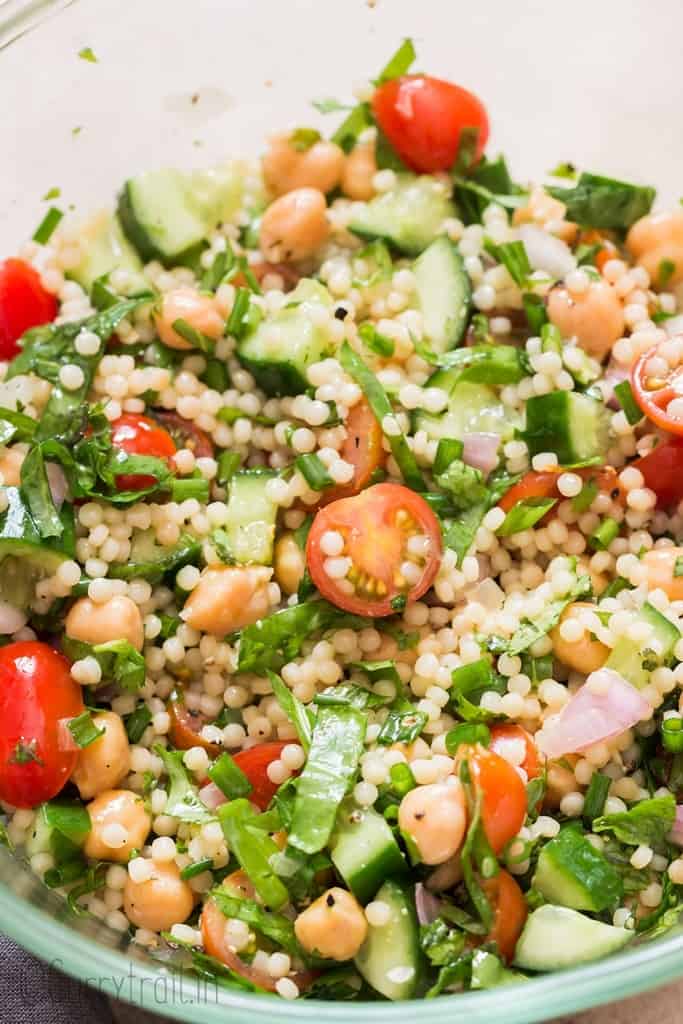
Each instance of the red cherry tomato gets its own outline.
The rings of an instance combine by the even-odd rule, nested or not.
[[[169,738],[176,749],[186,750],[198,746],[202,747],[214,758],[219,756],[223,749],[220,745],[209,742],[201,737],[201,731],[204,726],[210,723],[210,719],[200,711],[192,710],[186,706],[181,693],[173,693],[167,707],[170,718]]]
[[[57,795],[68,780],[77,762],[78,748],[70,740],[65,721],[78,716],[84,711],[81,689],[71,676],[69,661],[46,644],[33,641],[11,643],[0,649],[0,799],[16,807],[33,807]]]
[[[516,836],[523,825],[527,815],[527,800],[525,787],[518,773],[510,763],[493,751],[478,745],[465,750],[462,755],[467,759],[472,780],[476,788],[482,795],[482,819],[485,832],[493,852],[498,856],[510,840]]]
[[[634,396],[644,415],[648,417],[655,425],[672,434],[683,436],[683,360],[672,367],[665,356],[659,354],[661,345],[657,343],[641,355],[631,369],[631,385]],[[683,343],[683,335],[678,335],[676,340]]]
[[[273,761],[278,760],[285,746],[290,745],[289,742],[273,741],[259,744],[233,755],[233,759],[247,777],[252,786],[252,791],[249,795],[249,800],[254,803],[263,811],[267,808],[280,785],[270,781],[267,772],[267,768]]]
[[[441,534],[438,520],[422,497],[402,485],[384,483],[372,486],[355,496],[332,502],[317,513],[308,536],[306,551],[307,563],[313,581],[322,595],[342,609],[365,616],[380,617],[393,613],[392,600],[403,596],[410,602],[417,600],[429,589],[438,571],[442,552]],[[329,575],[330,561],[321,546],[324,535],[331,531],[341,534],[345,545],[341,555],[350,559],[351,566],[344,580]],[[417,536],[425,538],[422,554],[415,554],[407,548],[408,540]],[[409,579],[407,563],[411,565]]]
[[[520,501],[538,497],[561,497],[557,485],[558,477],[564,471],[560,467],[553,471],[530,471],[525,474],[520,481],[508,490],[500,500],[498,504],[506,513]],[[600,491],[610,492],[616,497],[616,492],[621,493],[616,470],[612,467],[605,467],[570,470],[578,475],[585,481],[595,480]],[[546,516],[540,522],[545,522]],[[553,512],[551,508],[548,516]]]
[[[247,979],[257,986],[271,992],[276,990],[276,981],[266,972],[241,959],[228,942],[226,936],[226,917],[218,908],[213,900],[209,899],[205,904],[202,911],[200,923],[204,947],[207,953],[220,961],[241,976]],[[224,880],[223,885],[232,896],[244,899],[255,899],[255,891],[247,875],[240,869],[231,874]],[[300,992],[309,988],[316,976],[311,972],[296,972],[292,977]]]
[[[323,493],[320,503],[321,507],[342,498],[351,497],[368,486],[375,470],[383,465],[386,457],[383,447],[383,435],[380,425],[364,398],[353,406],[345,423],[347,435],[340,452],[340,457],[354,466],[354,476],[348,484],[341,484],[333,487]]]
[[[54,296],[43,287],[38,273],[30,264],[18,259],[8,259],[0,263],[0,360],[11,360],[19,351],[18,341],[27,330],[54,320],[57,314],[58,305]]]
[[[183,447],[192,451],[196,458],[213,457],[215,451],[213,443],[208,434],[195,425],[193,421],[188,420],[171,411],[153,410],[153,417],[170,435],[177,449]]]
[[[496,877],[482,881],[482,887],[494,910],[494,924],[485,941],[494,941],[503,957],[508,963],[513,959],[515,948],[528,914],[528,908],[523,892],[512,876],[506,870],[501,870]]]
[[[490,730],[491,738],[489,749],[502,756],[502,751],[508,741],[523,741],[525,745],[525,754],[524,759],[520,766],[525,772],[529,780],[538,777],[541,772],[540,762],[536,746],[528,732],[519,725],[511,723],[507,724],[503,723],[492,726]]]
[[[151,419],[137,414],[127,413],[120,417],[111,424],[111,437],[113,446],[129,454],[151,456],[161,459],[169,459],[176,453],[176,446],[170,434]],[[123,474],[116,477],[116,484],[119,491],[140,490],[154,485],[155,477],[142,474]]]
[[[683,499],[683,437],[672,437],[661,441],[646,455],[634,461],[632,465],[643,474],[645,485],[657,494],[657,505],[664,508],[674,505]]]
[[[484,151],[489,133],[489,121],[485,108],[479,99],[467,90],[450,82],[428,76],[410,75],[389,81],[377,87],[372,100],[372,108],[378,124],[402,160],[413,170],[423,173],[449,170],[456,161],[463,129],[476,128],[478,132],[473,163],[478,161]]]

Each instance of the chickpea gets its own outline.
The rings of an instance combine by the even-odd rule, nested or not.
[[[144,636],[142,618],[139,608],[129,597],[118,595],[101,604],[97,604],[90,599],[85,597],[76,601],[66,616],[65,625],[66,634],[72,638],[93,645],[119,640],[128,640],[136,650],[142,651]]]
[[[19,486],[21,481],[20,477],[21,473],[21,468],[26,454],[22,448],[10,447],[0,451],[0,474],[2,478],[2,483],[7,486]]]
[[[545,229],[552,223],[553,227],[553,233],[569,244],[575,240],[578,229],[576,224],[565,220],[566,210],[565,204],[548,194],[541,185],[533,188],[526,206],[515,209],[513,216],[513,224],[534,223]]]
[[[185,286],[165,293],[162,298],[160,310],[154,313],[154,321],[160,340],[168,347],[180,350],[187,350],[195,347],[173,329],[173,325],[176,320],[183,320],[191,327],[212,339],[217,340],[224,333],[225,321],[218,308],[215,297],[201,294],[194,288]]]
[[[352,959],[357,953],[366,938],[368,927],[367,920],[361,906],[352,894],[338,887],[332,887],[324,893],[296,918],[294,926],[296,937],[306,951],[322,957],[340,961]]]
[[[184,922],[190,915],[194,907],[194,894],[189,884],[181,879],[177,864],[173,863],[154,863],[152,878],[143,882],[135,882],[129,875],[124,888],[124,910],[127,916],[136,927],[150,930],[154,932],[169,930],[174,924]]]
[[[304,553],[295,539],[293,533],[285,533],[277,541],[274,552],[274,563],[275,577],[282,590],[289,595],[296,593],[305,571],[306,566]]]
[[[106,790],[113,789],[119,785],[130,769],[130,748],[126,731],[120,716],[113,712],[103,712],[93,716],[93,723],[97,728],[105,730],[103,735],[80,751],[76,766],[70,779],[76,784],[83,799],[91,799]]]
[[[557,809],[565,796],[577,790],[577,781],[573,771],[559,763],[553,762],[548,764],[547,771],[546,789],[543,801],[544,807]],[[571,760],[567,756],[565,760]]]
[[[102,792],[87,806],[91,821],[91,830],[84,845],[85,856],[93,859],[127,863],[132,850],[142,848],[149,834],[151,827],[151,818],[145,809],[143,801],[138,795],[128,790],[119,789]],[[111,837],[108,833],[108,826],[121,825],[127,834],[123,838],[115,837],[115,845],[110,845]]]
[[[323,192],[312,188],[299,188],[275,200],[263,214],[260,231],[260,246],[265,259],[271,262],[282,262],[302,260],[312,255],[326,240],[329,234],[330,226],[326,216],[326,201]]]
[[[558,624],[550,633],[554,656],[569,668],[587,675],[603,666],[609,654],[609,649],[592,635],[588,630],[584,630],[583,636],[577,641],[568,641],[563,638],[560,631],[561,624],[572,619],[579,619],[582,609],[593,609],[592,605],[587,602],[574,602],[565,609]]]
[[[279,135],[270,140],[269,147],[262,161],[263,178],[269,190],[279,196],[297,189],[308,187],[327,193],[338,185],[344,168],[345,156],[341,148],[333,142],[319,141],[303,151],[297,149],[291,142],[291,136]]]
[[[377,171],[374,143],[359,143],[347,157],[341,180],[341,188],[344,194],[354,201],[366,201],[371,199],[375,194],[373,179]]]
[[[683,209],[679,207],[674,210],[647,215],[636,222],[629,231],[626,240],[627,246],[639,265],[647,269],[654,286],[667,287],[673,286],[683,280]]]
[[[401,831],[410,837],[414,843],[421,859],[427,865],[441,864],[453,857],[459,849],[465,836],[467,816],[464,789],[458,780],[419,786],[404,796],[400,805],[398,821]]]
[[[605,280],[591,282],[587,291],[579,295],[573,295],[562,285],[553,288],[548,295],[547,312],[549,319],[560,331],[563,338],[576,337],[579,345],[591,356],[600,360],[609,354],[613,345],[623,334],[625,327],[623,307],[615,291]]]
[[[664,591],[671,601],[683,600],[683,576],[675,576],[675,568],[677,559],[683,557],[683,547],[653,548],[643,556],[642,563],[647,569],[647,586],[650,590],[658,588]]]
[[[197,585],[188,598],[181,615],[188,625],[198,630],[222,636],[252,623],[265,616],[270,611],[269,584],[273,570],[268,567],[217,567],[205,569]]]

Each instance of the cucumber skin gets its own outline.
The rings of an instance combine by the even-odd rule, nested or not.
[[[296,368],[287,362],[269,362],[257,360],[244,355],[238,348],[236,355],[246,370],[251,373],[259,387],[269,396],[278,397],[296,395],[306,390],[309,386],[308,382]]]
[[[341,824],[338,816],[338,831],[334,846],[331,852],[331,858],[336,869],[359,901],[365,905],[372,899],[386,878],[406,873],[407,865],[388,825],[386,827],[386,839],[379,855],[375,854],[372,860],[357,869],[351,869],[344,852],[349,848],[353,849],[354,841],[363,830],[363,819],[357,824],[350,822]],[[340,810],[341,815],[348,814],[348,808],[344,804]],[[378,821],[375,831],[384,830]],[[366,811],[365,814],[376,814],[376,812]]]
[[[608,909],[615,909],[623,895],[623,886],[617,870],[581,835],[569,828],[563,830],[542,849],[532,884],[546,899],[572,909],[598,913]],[[594,877],[591,889],[580,881],[581,874]]]
[[[598,922],[572,909],[546,904],[530,914],[517,944],[514,963],[523,969],[542,972],[565,969],[600,959],[619,951],[633,939],[634,934],[626,930]],[[587,942],[586,931],[591,932],[592,945]],[[576,946],[576,951],[572,953],[572,946]],[[572,934],[572,929],[580,934]]]
[[[126,181],[118,198],[117,213],[123,232],[145,263],[157,260],[165,266],[171,267],[179,265],[186,266],[193,268],[197,266],[200,255],[209,244],[203,240],[179,254],[169,255],[158,249],[140,223],[136,216],[133,203],[130,194],[130,182]]]
[[[596,417],[604,413],[604,408],[598,401],[573,392],[557,391],[530,399],[526,406],[527,425],[524,435],[531,456],[551,450],[556,454],[560,465],[571,465],[577,461],[583,461],[591,457],[605,455],[596,446],[591,455],[577,450],[572,437],[572,405],[582,400],[595,402]]]

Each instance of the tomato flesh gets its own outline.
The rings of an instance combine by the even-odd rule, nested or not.
[[[383,447],[383,434],[380,426],[364,397],[352,407],[345,424],[348,433],[340,451],[340,458],[354,466],[354,476],[348,484],[337,485],[324,492],[321,498],[320,507],[340,499],[353,496],[369,485],[374,472],[383,465],[386,457]]]
[[[523,892],[512,876],[506,870],[501,870],[494,878],[483,880],[481,884],[488,899],[494,910],[494,923],[485,940],[496,943],[503,958],[509,963],[513,958],[517,942],[529,912]]]
[[[269,992],[276,992],[276,980],[266,972],[242,959],[229,944],[226,937],[226,927],[227,919],[212,900],[208,899],[202,911],[200,923],[204,947],[206,952],[255,985]],[[243,870],[237,870],[224,879],[223,886],[233,896],[245,899],[255,899],[255,893],[252,883]],[[299,971],[290,976],[301,992],[310,987],[317,975],[308,971]]]
[[[473,163],[479,160],[485,148],[489,133],[489,122],[485,107],[473,93],[453,83],[429,76],[409,75],[388,81],[377,88],[372,98],[372,109],[378,124],[395,150],[407,166],[420,173],[430,173],[449,170],[455,163],[464,129],[478,129]]]
[[[332,502],[317,513],[308,536],[306,552],[308,567],[313,581],[322,595],[340,608],[357,614],[376,617],[389,615],[397,609],[391,602],[400,597],[409,602],[417,600],[429,589],[438,571],[442,553],[441,533],[438,520],[422,497],[402,485],[384,483],[372,486],[355,496]],[[322,539],[329,533],[340,534],[343,540],[343,550],[331,560],[322,549],[328,544]],[[349,560],[349,567],[343,579],[333,574],[344,557]],[[411,537],[422,537],[422,553],[416,554],[415,544],[408,548]]]
[[[633,365],[631,372],[631,385],[634,396],[641,410],[655,425],[668,432],[683,437],[683,360],[672,366],[658,343],[643,353]],[[670,347],[674,340],[683,345],[683,334],[665,342]]]
[[[67,782],[77,762],[78,748],[70,740],[65,721],[81,714],[84,709],[81,688],[70,676],[70,665],[67,659],[46,644],[34,641],[21,641],[0,648],[0,799],[16,807],[31,808],[56,796]]]
[[[560,474],[566,471],[559,467],[555,471],[529,471],[503,495],[498,504],[507,513],[520,501],[538,497],[561,497],[557,484]],[[606,466],[595,468],[590,467],[569,471],[581,477],[584,481],[595,480],[600,491],[612,493],[615,498],[620,492],[617,472],[613,467]],[[553,512],[552,508],[540,521],[542,525]]]
[[[57,299],[42,286],[39,274],[31,265],[22,260],[11,258],[0,263],[0,359],[7,360],[14,358],[20,350],[18,341],[27,330],[53,321],[57,314]]]
[[[512,765],[493,750],[475,746],[462,755],[467,759],[472,780],[476,789],[482,795],[482,819],[484,830],[493,852],[497,855],[501,853],[509,841],[516,836],[526,820],[527,810],[526,789],[520,776]]]
[[[219,756],[223,749],[220,745],[209,742],[201,736],[201,731],[204,726],[210,723],[210,719],[199,711],[191,710],[184,702],[181,695],[173,693],[167,707],[170,718],[169,738],[176,749],[186,750],[198,746],[204,749],[214,758]]]
[[[267,773],[268,766],[274,761],[279,759],[282,751],[290,743],[279,741],[272,741],[259,744],[241,751],[232,756],[234,760],[247,777],[252,787],[252,791],[249,795],[249,800],[255,804],[263,811],[267,808],[280,785],[271,781]]]
[[[659,442],[649,453],[631,463],[643,474],[645,486],[656,493],[658,507],[667,508],[683,500],[683,437],[673,437]]]
[[[541,773],[540,761],[535,743],[527,731],[517,724],[506,723],[491,726],[491,738],[489,749],[502,756],[502,751],[510,741],[522,741],[525,746],[525,754],[520,766],[525,772],[529,780],[538,777]]]
[[[131,455],[151,456],[166,460],[170,459],[176,452],[176,446],[170,434],[151,419],[137,414],[127,413],[120,417],[111,424],[111,437],[113,446]],[[116,484],[119,491],[141,490],[155,485],[155,476],[143,474],[121,474],[116,477]]]
[[[210,458],[214,456],[215,448],[208,434],[195,425],[193,421],[188,420],[171,411],[153,410],[153,419],[160,424],[170,436],[176,448],[184,447],[192,451],[196,458]]]

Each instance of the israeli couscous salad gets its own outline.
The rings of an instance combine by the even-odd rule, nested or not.
[[[480,99],[456,84],[410,71],[415,54],[406,40],[374,81],[356,89],[356,102],[316,101],[318,110],[342,121],[330,137],[303,126],[272,137],[260,162],[233,162],[207,171],[147,170],[125,181],[115,207],[85,219],[52,208],[28,244],[0,267],[0,838],[80,915],[92,915],[152,953],[177,955],[223,985],[295,998],[401,1000],[490,987],[597,959],[675,926],[683,903],[683,634],[683,313],[683,208],[652,213],[656,191],[560,163],[541,186],[515,182],[503,157],[486,155],[489,121]]]

